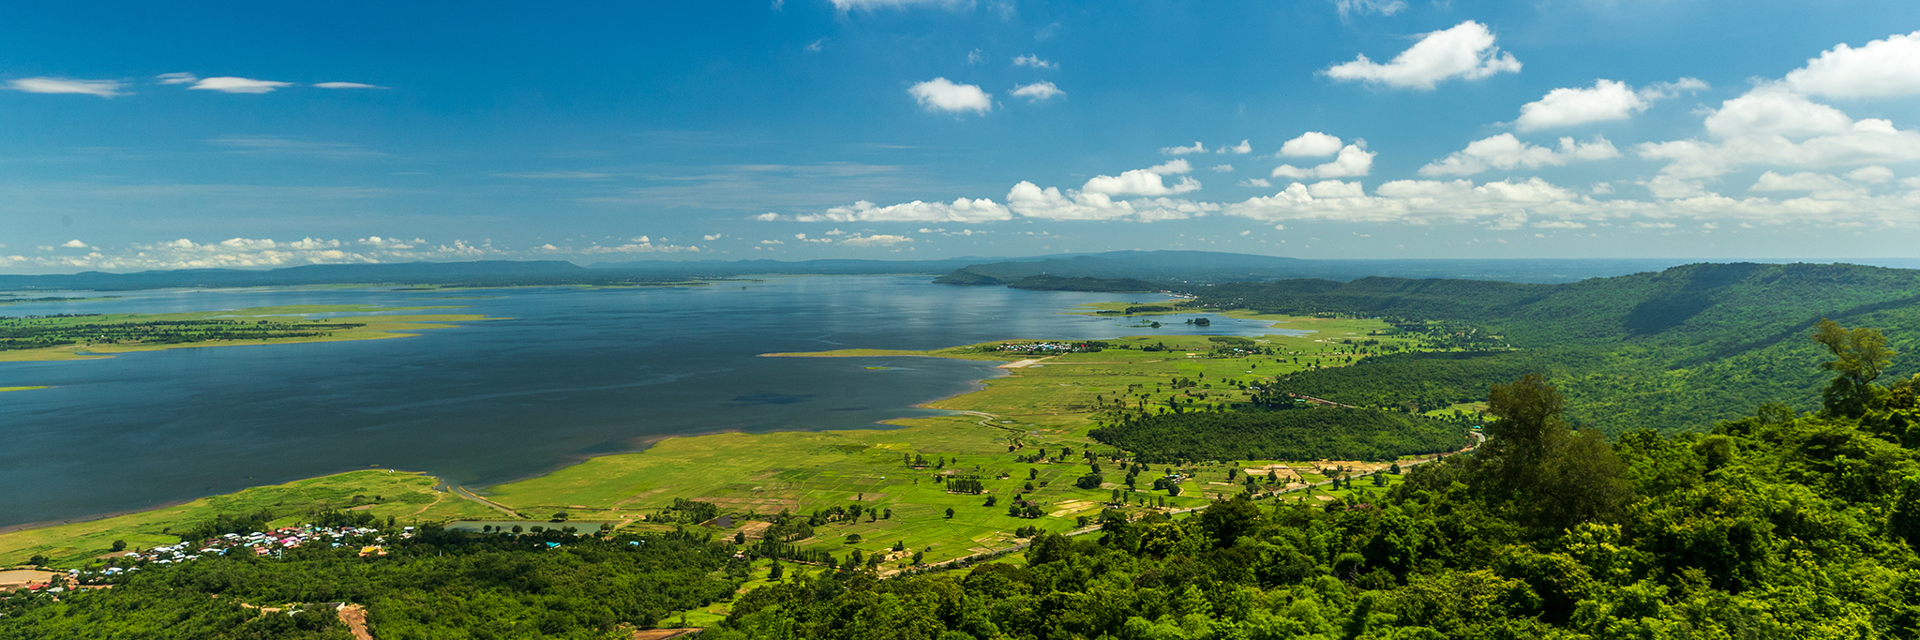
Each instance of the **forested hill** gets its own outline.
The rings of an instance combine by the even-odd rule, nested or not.
[[[1346,283],[1316,280],[1229,284],[1195,289],[1200,305],[1293,314],[1341,313],[1405,320],[1448,322],[1499,337],[1491,343],[1519,349],[1464,357],[1412,354],[1375,359],[1347,368],[1294,374],[1287,379],[1289,390],[1356,404],[1398,404],[1413,399],[1424,406],[1481,397],[1487,385],[1526,370],[1550,372],[1565,386],[1575,420],[1608,425],[1610,429],[1702,427],[1745,411],[1767,399],[1786,399],[1802,409],[1817,403],[1816,373],[1806,365],[1819,359],[1819,347],[1805,337],[1820,319],[1887,328],[1897,350],[1920,349],[1920,271],[1849,265],[1739,263],[1686,265],[1658,272],[1551,285],[1455,280],[1361,279]],[[1436,376],[1450,381],[1440,388],[1431,382]],[[1417,388],[1422,396],[1406,397],[1407,390]],[[1910,364],[1892,375],[1910,375]]]

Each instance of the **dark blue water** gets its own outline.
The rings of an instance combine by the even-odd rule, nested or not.
[[[758,358],[761,353],[857,347],[927,349],[1007,338],[1091,339],[1143,334],[1255,335],[1274,332],[1262,323],[1215,317],[1205,330],[1174,322],[1159,329],[1127,328],[1127,320],[1062,314],[1075,304],[1108,300],[1161,300],[1163,296],[1041,292],[929,284],[926,277],[801,277],[700,287],[613,289],[541,288],[445,293],[360,289],[182,291],[133,292],[118,300],[0,306],[0,315],[191,311],[301,304],[466,305],[461,311],[502,318],[396,339],[332,343],[178,349],[87,361],[0,363],[0,387],[50,385],[51,389],[0,394],[0,526],[135,509],[260,485],[367,467],[423,470],[454,483],[481,486],[539,474],[595,454],[637,450],[658,437],[732,430],[755,432],[865,427],[883,419],[941,413],[911,406],[968,390],[998,373],[993,364],[925,358]]]

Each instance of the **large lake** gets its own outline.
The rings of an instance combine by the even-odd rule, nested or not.
[[[50,385],[53,389],[0,393],[0,526],[66,519],[147,507],[265,484],[369,467],[421,470],[457,484],[483,486],[543,473],[592,455],[637,450],[663,436],[735,430],[754,432],[869,427],[881,419],[941,413],[912,406],[969,390],[998,373],[993,364],[925,358],[760,358],[761,353],[858,347],[928,349],[1006,338],[1094,339],[1143,334],[1257,335],[1276,332],[1263,323],[1215,317],[1204,330],[1176,322],[1159,329],[1128,328],[1126,319],[1063,314],[1080,303],[1111,300],[1158,301],[1165,296],[1021,291],[1006,288],[933,285],[923,276],[797,277],[680,288],[535,288],[448,292],[395,291],[385,288],[130,292],[118,300],[0,306],[0,315],[192,311],[300,304],[465,305],[461,311],[500,318],[400,339],[310,344],[178,349],[87,361],[0,363],[0,387]]]

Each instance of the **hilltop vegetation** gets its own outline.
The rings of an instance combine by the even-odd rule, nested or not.
[[[1287,390],[1358,405],[1413,401],[1426,410],[1481,396],[1487,387],[1525,372],[1552,373],[1570,401],[1569,417],[1618,433],[1637,428],[1702,429],[1761,402],[1780,401],[1801,409],[1817,406],[1818,374],[1804,365],[1818,358],[1818,347],[1803,338],[1822,318],[1885,327],[1906,346],[1920,335],[1920,272],[1851,265],[1695,264],[1657,272],[1555,285],[1456,280],[1361,279],[1346,283],[1312,280],[1229,284],[1195,289],[1198,306],[1217,309],[1251,309],[1266,313],[1377,316],[1418,331],[1436,323],[1454,324],[1453,332],[1477,331],[1488,347],[1477,354],[1408,354],[1369,359],[1350,368],[1301,372],[1281,379]]]
[[[1089,435],[1097,441],[1131,452],[1140,462],[1159,463],[1199,460],[1393,460],[1402,456],[1451,452],[1464,447],[1463,426],[1394,412],[1356,408],[1303,408],[1274,411],[1192,412],[1152,414],[1128,413],[1109,425],[1094,429]]]

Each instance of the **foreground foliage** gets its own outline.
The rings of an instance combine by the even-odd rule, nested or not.
[[[1111,424],[1089,432],[1094,440],[1132,452],[1138,461],[1152,464],[1205,460],[1393,460],[1400,456],[1450,452],[1463,447],[1462,428],[1453,424],[1387,411],[1353,408],[1305,408],[1274,411],[1191,412],[1153,414],[1123,413]]]
[[[86,638],[91,637],[261,639],[350,638],[329,603],[348,602],[366,605],[370,632],[380,639],[597,638],[616,636],[621,629],[648,628],[669,615],[727,597],[744,576],[744,564],[731,558],[731,547],[707,541],[706,535],[676,534],[604,540],[549,533],[543,536],[475,536],[437,532],[391,548],[386,556],[360,557],[358,545],[314,545],[288,550],[285,558],[212,556],[174,566],[147,566],[108,590],[0,599],[0,638]],[[264,614],[258,607],[283,608],[287,611]]]
[[[743,597],[716,638],[1189,638],[1915,638],[1920,628],[1920,460],[1898,441],[1916,415],[1913,381],[1866,387],[1862,403],[1830,402],[1819,412],[1798,415],[1781,405],[1765,405],[1754,415],[1721,423],[1710,432],[1670,436],[1639,429],[1610,444],[1593,431],[1574,431],[1560,416],[1566,400],[1541,377],[1528,377],[1491,393],[1490,445],[1475,454],[1421,467],[1393,490],[1328,504],[1324,509],[1288,504],[1264,507],[1242,498],[1214,503],[1195,518],[1108,521],[1099,541],[1044,535],[1026,552],[1029,567],[982,565],[965,574],[878,580],[862,575],[818,575],[757,590]],[[1861,370],[1832,367],[1845,377]]]

